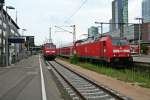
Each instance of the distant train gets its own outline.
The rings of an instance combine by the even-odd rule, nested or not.
[[[130,44],[130,50],[132,55],[137,54],[141,53],[140,52],[139,45],[135,44]]]
[[[101,61],[109,63],[132,63],[133,59],[131,55],[130,48],[130,46],[128,42],[125,38],[115,38],[108,35],[104,36],[102,36],[96,39],[92,39],[78,40],[74,45],[66,47],[58,48],[57,50],[57,54],[60,55],[67,57],[73,56],[72,55],[73,53],[77,55],[80,59],[95,60]]]
[[[52,43],[45,43],[42,47],[42,51],[43,55],[46,60],[54,60],[56,57],[56,45],[55,45]]]

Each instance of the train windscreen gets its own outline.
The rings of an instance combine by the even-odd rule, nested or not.
[[[53,44],[45,44],[45,47],[49,49],[56,49],[56,46]]]
[[[112,44],[115,46],[124,46],[128,45],[128,41],[127,40],[119,39],[112,39]]]

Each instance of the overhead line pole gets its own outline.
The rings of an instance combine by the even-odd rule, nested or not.
[[[101,29],[101,35],[103,32],[103,24],[117,24],[121,25],[128,24],[137,24],[135,23],[113,23],[101,22],[95,22],[95,24],[100,24],[101,26],[100,25]],[[121,32],[120,33],[120,37],[122,37]]]
[[[136,18],[136,20],[139,20],[139,55],[141,55],[141,36],[142,32],[140,23],[142,23],[143,26],[143,18]]]
[[[49,29],[49,43],[52,43],[51,32],[51,26]]]
[[[76,39],[76,26],[74,25],[70,25],[72,26],[67,26],[68,27],[73,27],[73,32],[66,30],[62,28],[61,29],[62,25],[61,27],[59,26],[54,26],[57,28],[67,32],[73,34],[73,47],[75,45]],[[66,27],[66,26],[65,26],[65,27]]]

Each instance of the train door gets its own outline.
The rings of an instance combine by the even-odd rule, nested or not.
[[[102,49],[101,48],[101,53],[102,57],[105,57],[106,51],[106,41],[102,41],[101,47]]]

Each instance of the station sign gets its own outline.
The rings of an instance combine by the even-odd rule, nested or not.
[[[9,37],[8,40],[9,43],[25,43],[25,39],[22,37]]]

